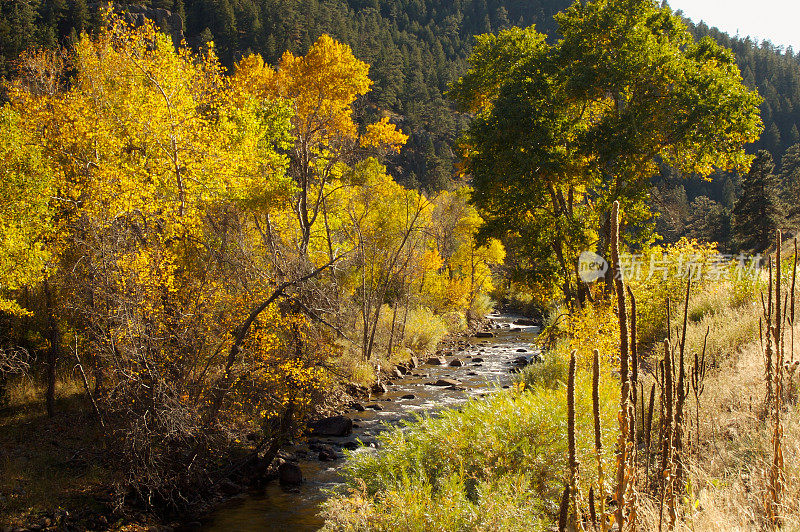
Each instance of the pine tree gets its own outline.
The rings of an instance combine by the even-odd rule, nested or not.
[[[786,203],[787,219],[796,225],[800,220],[800,144],[795,144],[789,147],[782,157],[780,169],[778,175],[783,191],[783,198]]]
[[[750,251],[761,252],[767,249],[776,230],[781,226],[782,220],[779,192],[779,179],[773,172],[774,167],[773,158],[767,150],[761,150],[757,154],[749,172],[745,177],[742,184],[742,194],[734,208],[734,234],[736,242],[740,249]]]
[[[702,195],[696,198],[690,205],[690,214],[686,224],[686,236],[707,242],[723,242],[727,237],[725,229],[728,224],[726,219],[730,216],[721,205],[706,196]]]

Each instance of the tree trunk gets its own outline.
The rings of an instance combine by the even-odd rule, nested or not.
[[[46,406],[48,417],[52,418],[55,414],[55,395],[56,373],[56,365],[59,358],[60,338],[57,321],[55,315],[52,296],[48,281],[44,280],[44,292],[47,311],[48,333],[49,348],[47,352],[47,375]]]

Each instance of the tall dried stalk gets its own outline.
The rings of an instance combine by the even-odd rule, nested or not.
[[[661,463],[660,467],[661,481],[659,516],[659,531],[662,528],[664,504],[671,498],[671,480],[673,475],[672,456],[673,414],[674,388],[672,374],[672,365],[668,362],[671,355],[671,348],[669,339],[664,339],[665,356],[663,364],[664,371],[663,390],[663,397],[664,410],[662,420],[661,445]]]
[[[782,325],[781,302],[781,253],[782,235],[780,230],[778,230],[776,240],[775,282],[775,315],[774,338],[776,370],[776,383],[777,381],[777,369],[782,366]],[[776,395],[780,395],[776,389]]]
[[[627,293],[631,301],[630,326],[630,334],[631,338],[630,343],[631,372],[630,376],[631,386],[631,399],[634,409],[634,416],[631,428],[630,437],[632,441],[636,442],[636,416],[635,412],[637,404],[638,368],[637,337],[637,321],[636,300],[631,289],[627,286]]]
[[[594,432],[595,454],[597,462],[598,472],[598,487],[599,513],[601,520],[601,530],[606,531],[605,514],[605,479],[602,461],[602,431],[600,419],[599,388],[600,373],[599,356],[599,350],[593,349],[593,356],[592,379],[592,400],[593,410]]]
[[[688,319],[688,311],[691,283],[690,279],[687,284],[684,307],[683,327],[679,349],[679,365],[677,369],[676,382],[675,404],[673,432],[673,444],[675,456],[674,460],[676,468],[676,480],[679,481],[683,476],[683,467],[682,458],[684,413],[685,401],[688,394],[688,387],[686,383],[685,354],[685,349]]]
[[[667,339],[672,343],[671,332],[671,299],[667,297],[666,303],[667,325]]]
[[[794,336],[795,302],[795,287],[797,268],[798,251],[797,246],[797,239],[796,236],[793,240],[794,248],[794,255],[790,296],[790,315],[789,319],[790,331],[790,360],[794,362]]]
[[[559,532],[567,532],[570,500],[570,487],[568,483],[564,489],[561,500],[559,508],[559,513],[558,528]]]
[[[782,319],[780,310],[781,296],[781,253],[782,235],[778,230],[776,240],[775,293],[776,306],[775,315],[775,324],[773,330],[775,350],[774,387],[774,403],[773,408],[774,424],[772,441],[773,445],[773,457],[769,477],[769,483],[766,496],[766,505],[767,516],[771,525],[775,528],[779,528],[781,524],[780,515],[780,507],[785,485],[785,474],[782,447],[782,440],[783,432],[781,419],[782,399],[783,354],[782,331]]]
[[[629,373],[629,361],[628,322],[624,287],[619,256],[619,202],[615,201],[612,208],[611,223],[611,254],[618,311],[620,350],[620,370],[621,389],[617,462],[615,498],[617,505],[615,520],[620,530],[628,528],[635,529],[636,507],[635,479],[636,473],[633,458],[634,443],[629,438],[631,420],[635,420],[632,403],[630,402],[631,392],[631,385]]]
[[[653,383],[651,387],[649,402],[647,410],[647,416],[644,428],[643,427],[646,453],[645,451],[645,476],[646,482],[649,477],[650,458],[652,425],[654,406],[656,383]]]
[[[629,363],[628,324],[626,301],[619,255],[619,202],[615,200],[612,210],[611,227],[612,231],[611,240],[611,254],[613,269],[614,282],[617,299],[617,311],[619,325],[620,353],[620,378],[624,389],[624,384],[629,380]],[[628,400],[625,391],[621,398],[621,406]]]
[[[700,427],[699,423],[700,403],[700,398],[704,390],[704,383],[707,370],[706,353],[707,341],[710,330],[708,326],[704,339],[702,353],[700,356],[695,352],[691,376],[691,385],[695,399],[695,421],[696,443],[696,452],[699,452],[700,440]]]
[[[766,339],[765,358],[765,375],[766,387],[765,410],[768,410],[772,402],[773,394],[773,368],[772,351],[773,347],[772,343],[773,339],[772,312],[772,261],[770,256],[768,263],[768,271],[769,275],[768,286],[768,302],[766,308],[765,315],[766,331],[764,331]],[[762,308],[763,306],[763,296],[762,298]]]
[[[573,530],[583,530],[580,505],[579,470],[579,465],[576,454],[575,427],[575,383],[576,361],[576,350],[572,350],[570,357],[567,391],[568,423],[568,452],[569,470],[570,504],[572,508]]]

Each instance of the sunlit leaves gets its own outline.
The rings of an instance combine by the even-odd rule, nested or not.
[[[389,123],[389,117],[384,117],[378,122],[367,126],[366,131],[359,140],[362,147],[384,148],[384,149],[398,153],[407,140],[409,136],[404,134],[393,124]]]
[[[20,123],[20,116],[6,105],[0,111],[0,210],[2,214],[0,218],[0,312],[19,314],[26,313],[14,300],[4,298],[3,294],[37,282],[44,276],[46,262],[50,255],[45,246],[45,239],[50,230],[50,215],[51,177],[43,165],[40,150],[25,141]]]

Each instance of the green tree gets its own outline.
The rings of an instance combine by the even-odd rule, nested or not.
[[[734,208],[734,236],[740,249],[749,251],[760,252],[768,248],[771,243],[776,230],[781,226],[782,219],[779,192],[779,180],[773,172],[774,166],[772,157],[768,151],[762,149],[756,156],[749,173],[745,176],[742,186],[742,194]]]
[[[795,144],[788,148],[782,158],[778,177],[783,188],[783,197],[786,207],[787,220],[796,224],[800,219],[800,144]]]
[[[706,242],[725,242],[728,237],[728,232],[730,224],[729,213],[719,204],[706,196],[698,196],[691,204],[689,218],[686,225],[686,232],[685,236]]]
[[[608,239],[608,205],[619,199],[626,215],[625,226],[641,227],[649,212],[645,205],[649,178],[657,172],[657,163],[666,163],[683,172],[707,176],[717,169],[746,169],[749,159],[742,146],[757,139],[762,127],[757,107],[762,100],[757,93],[746,88],[732,54],[708,37],[695,42],[684,23],[667,8],[652,0],[597,0],[592,2],[574,4],[556,18],[564,38],[561,51],[570,82],[571,96],[585,101],[593,115],[582,141],[585,154],[601,174],[606,193],[598,196],[598,204],[604,223],[601,229],[601,250],[605,251]]]
[[[626,217],[622,220],[629,241],[645,242],[653,237],[652,213],[648,205],[649,178],[657,172],[660,161],[686,172],[708,175],[716,168],[746,168],[749,159],[741,146],[756,139],[762,125],[758,113],[759,95],[745,88],[731,53],[707,38],[695,43],[682,21],[652,0],[597,0],[585,3],[578,2],[556,17],[563,40],[549,46],[534,29],[513,29],[479,39],[471,57],[472,68],[454,85],[451,95],[463,108],[477,113],[462,141],[467,173],[474,179],[474,201],[487,223],[483,234],[501,236],[525,246],[539,278],[558,281],[568,299],[573,293],[570,275],[577,279],[576,261],[579,253],[594,241],[604,253],[609,243],[609,206],[619,199]],[[519,238],[523,232],[536,238]]]

